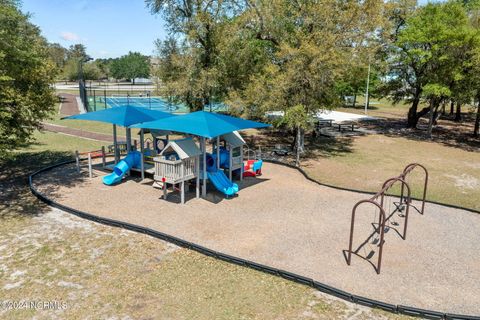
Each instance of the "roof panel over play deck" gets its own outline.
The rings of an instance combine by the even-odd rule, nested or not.
[[[195,143],[191,138],[187,138],[187,139],[176,140],[170,141],[164,149],[163,148],[162,154],[163,154],[170,149],[171,149],[177,153],[180,159],[185,159],[200,156],[202,153]]]
[[[262,128],[269,127],[269,124],[262,123],[230,116],[202,111],[198,111],[184,115],[170,118],[166,118],[154,121],[140,123],[132,126],[132,128],[157,129],[166,130],[190,134],[210,139],[213,138],[236,131],[253,128]]]
[[[142,107],[126,106],[119,106],[121,107],[116,107],[99,111],[75,115],[63,119],[85,120],[109,123],[126,127],[143,122],[151,121],[161,119],[177,116],[173,114],[155,110],[150,110]]]
[[[237,131],[233,131],[235,132],[228,133],[223,135],[222,137],[230,146],[234,147],[238,147],[246,144],[246,142],[245,141]]]

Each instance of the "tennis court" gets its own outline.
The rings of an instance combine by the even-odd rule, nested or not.
[[[113,95],[104,97],[106,96],[89,97],[89,111],[95,111],[110,108],[129,105],[139,107],[144,107],[149,109],[175,113],[185,113],[189,111],[188,107],[182,103],[174,103],[165,98],[156,96],[137,96],[133,97],[129,96],[118,96]],[[226,105],[222,103],[211,103],[211,111],[222,111],[226,110]],[[205,108],[210,110],[210,105]]]

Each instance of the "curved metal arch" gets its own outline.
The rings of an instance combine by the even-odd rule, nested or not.
[[[381,196],[381,206],[383,207],[385,192],[390,188],[397,182],[399,182],[403,185],[401,186],[400,205],[404,196],[404,187],[408,188],[407,189],[406,210],[405,215],[405,219],[403,235],[403,240],[405,240],[407,231],[409,213],[411,198],[411,189],[407,182],[403,179],[403,175],[398,176],[400,177],[394,177],[389,179],[385,181],[382,187]]]
[[[422,165],[418,163],[410,163],[405,167],[401,176],[405,181],[407,174],[408,174],[413,171],[416,167],[418,167],[422,168],[425,173],[425,177],[423,194],[422,201],[422,208],[420,213],[423,215],[424,213],[426,197],[429,175],[428,171],[425,166]],[[402,187],[402,192],[403,190],[403,185]],[[404,198],[400,199],[403,200],[403,199]],[[403,191],[402,194],[403,196]]]
[[[376,270],[377,274],[379,274],[381,269],[382,254],[383,250],[384,238],[384,233],[386,216],[383,207],[377,202],[371,199],[365,199],[367,200],[362,200],[356,203],[352,210],[351,226],[350,233],[349,246],[347,260],[347,264],[350,265],[351,263],[351,259],[353,242],[353,238],[355,222],[355,217],[357,208],[361,205],[365,203],[369,203],[375,205],[380,211],[379,219],[380,237],[379,251]]]

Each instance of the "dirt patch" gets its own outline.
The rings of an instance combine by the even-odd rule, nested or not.
[[[378,316],[376,311],[353,305],[319,293],[309,288],[252,270],[222,262],[147,236],[90,222],[55,209],[31,219],[9,220],[0,226],[0,287],[2,291],[1,301],[56,301],[66,308],[36,309],[26,308],[14,310],[0,308],[0,317],[4,319],[85,319],[94,317],[108,319],[236,319],[240,318],[257,319],[346,319],[360,310],[364,317],[370,319],[395,319],[396,315]],[[333,305],[327,308],[323,305]]]
[[[462,174],[459,176],[452,175],[446,174],[445,176],[455,181],[454,182],[455,187],[465,190],[462,192],[468,192],[468,190],[472,190],[476,189],[480,187],[480,180],[475,177],[471,176],[467,174]]]

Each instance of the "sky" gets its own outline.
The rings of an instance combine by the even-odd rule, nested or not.
[[[164,23],[161,17],[152,15],[143,0],[22,0],[22,12],[31,14],[31,22],[40,27],[43,36],[50,42],[60,43],[63,47],[68,47],[73,44],[82,43],[87,47],[87,53],[94,58],[113,58],[126,54],[130,51],[137,51],[147,55],[152,55],[155,49],[154,41],[159,38],[164,39],[167,34],[164,27]]]
[[[22,11],[31,14],[31,22],[41,28],[43,36],[50,42],[60,44],[65,47],[78,43],[84,44],[87,48],[87,53],[94,58],[114,58],[126,54],[130,51],[136,51],[146,55],[154,54],[154,41],[159,38],[164,39],[167,34],[165,30],[164,22],[161,17],[152,15],[145,5],[145,0],[22,0]],[[429,0],[420,0],[420,4],[424,4]]]

